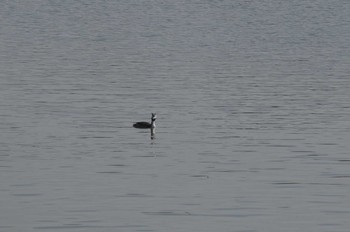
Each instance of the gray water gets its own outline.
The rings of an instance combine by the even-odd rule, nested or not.
[[[227,0],[132,1],[62,1],[2,1],[0,12],[0,231],[122,231],[279,232],[283,231],[332,232],[348,232],[350,227],[350,39],[350,4],[348,0],[264,1]],[[149,131],[133,129],[132,122],[150,120],[151,112],[158,113],[156,137],[151,141]]]

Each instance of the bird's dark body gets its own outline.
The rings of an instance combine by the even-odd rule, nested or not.
[[[151,128],[151,124],[148,122],[136,122],[138,123],[134,123],[133,126],[135,128],[143,129],[147,129]]]

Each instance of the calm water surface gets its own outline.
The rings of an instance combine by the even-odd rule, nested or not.
[[[208,1],[109,1],[28,1],[5,1],[0,8],[0,231],[155,231],[187,231],[278,232],[283,231],[348,232],[350,227],[350,91],[350,5],[348,1],[309,0],[305,1]],[[151,112],[158,112],[156,138],[151,140],[149,131],[132,129],[132,122],[149,120]]]

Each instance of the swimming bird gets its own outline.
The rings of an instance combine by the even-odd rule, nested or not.
[[[157,117],[158,116],[154,113],[152,113],[151,116],[151,123],[147,122],[137,122],[133,124],[134,129],[135,128],[142,129],[154,129],[156,127],[155,122],[155,121]]]

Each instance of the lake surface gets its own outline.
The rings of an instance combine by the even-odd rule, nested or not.
[[[350,227],[350,21],[350,2],[346,0],[332,1],[325,0],[301,1],[241,0],[117,1],[51,1],[30,0],[26,1],[5,1],[0,8],[0,232],[35,231],[131,231],[270,232],[348,232]],[[133,129],[134,121],[150,121],[151,111],[158,114],[155,139],[151,140],[150,131]]]

